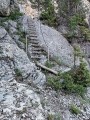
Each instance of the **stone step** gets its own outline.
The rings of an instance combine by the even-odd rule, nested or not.
[[[35,40],[38,41],[37,37],[30,37],[27,39],[31,40]]]
[[[34,23],[33,19],[28,19],[28,23]]]
[[[35,31],[28,31],[30,35],[31,34],[35,34],[36,36],[37,32]]]
[[[34,29],[30,29],[29,27],[28,31],[31,32],[36,32],[36,28],[34,31]]]
[[[28,20],[28,24],[32,24],[36,22],[33,21],[33,18],[32,20]]]
[[[37,44],[32,44],[31,42],[31,46],[35,47],[39,47],[37,48],[41,47]]]
[[[29,24],[27,25],[31,28],[35,28],[35,25],[33,25],[34,23],[33,24]]]
[[[38,44],[39,42],[38,41],[30,40],[30,43]]]
[[[33,22],[29,22],[28,25],[32,25],[35,26],[35,23]]]
[[[35,34],[29,34],[28,38],[31,37],[39,37]]]
[[[28,42],[32,43],[36,43],[39,44],[39,41],[36,39],[30,39],[29,37]]]
[[[31,56],[31,59],[38,59],[38,60],[42,58],[41,56]]]
[[[36,29],[36,27],[32,25],[27,26],[31,29],[37,30]]]
[[[39,47],[39,48],[32,47],[32,51],[43,51],[45,50],[41,50],[43,49]]]
[[[31,24],[28,24],[29,29],[30,28],[32,28],[36,29],[36,26],[33,24],[35,23]]]
[[[40,51],[32,51],[32,54],[40,54],[41,56],[42,52]]]
[[[34,23],[33,19],[28,19],[27,22],[30,23]]]
[[[30,29],[29,27],[28,31],[31,32],[36,32],[36,29]]]

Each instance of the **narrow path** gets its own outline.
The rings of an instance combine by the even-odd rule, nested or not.
[[[27,41],[28,55],[29,58],[33,60],[31,61],[37,62],[37,61],[43,64],[46,62],[47,58],[47,54],[40,45],[39,42],[37,32],[35,26],[34,20],[29,16],[26,16],[26,14],[23,18],[23,26],[27,36]]]
[[[28,47],[27,45],[28,49],[28,54],[29,58],[30,58],[35,62],[37,61],[41,63],[45,63],[46,59],[47,61],[46,57],[46,53],[41,47],[39,44],[39,42],[36,29],[35,26],[35,24],[33,18],[37,18],[38,15],[38,11],[36,9],[32,9],[31,4],[29,0],[24,0],[20,2],[19,0],[19,7],[21,12],[25,14],[24,18],[23,19],[23,24],[25,31],[27,35],[27,39]]]
[[[44,56],[45,58],[45,54],[46,54],[44,50],[43,50],[39,44],[39,42],[36,30],[35,25],[35,24],[32,18],[28,18],[27,20],[28,30],[28,38],[27,36],[28,44],[28,52],[32,60],[37,61],[41,62],[39,61],[41,61]]]

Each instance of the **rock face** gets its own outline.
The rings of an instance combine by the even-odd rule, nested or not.
[[[0,16],[9,16],[11,11],[13,11],[13,10],[18,8],[17,1],[18,0],[0,0]]]
[[[82,0],[83,6],[86,10],[87,8],[86,17],[86,22],[87,22],[90,28],[90,1],[88,0]]]
[[[18,83],[14,80],[10,81],[11,80],[7,81],[0,81],[0,120],[8,119],[9,120],[21,120],[19,119],[28,120],[45,120],[43,115],[43,111],[44,111],[40,102],[40,98],[39,97],[31,88],[24,84]]]
[[[13,70],[17,69],[21,72],[23,79],[28,78],[28,76],[30,80],[31,80],[36,84],[38,85],[36,86],[42,86],[44,84],[45,80],[45,75],[43,74],[39,71],[37,69],[34,63],[30,62],[30,61],[27,56],[25,52],[17,46],[17,45],[13,40],[8,34],[5,30],[4,28],[0,27],[0,59],[1,59],[0,61],[1,65],[0,63],[1,68],[0,66],[0,72],[1,70],[0,75],[1,79],[0,80],[8,80],[13,79],[15,75],[15,71]]]
[[[8,16],[10,13],[10,0],[0,0],[0,15],[3,16]]]
[[[47,26],[43,25],[39,22],[34,23],[36,24],[36,27],[39,41],[42,47],[48,52],[48,48],[49,49],[50,55],[55,58],[61,61],[61,63],[62,63],[69,66],[73,66],[74,65],[73,61],[74,63],[73,49],[72,47],[68,42],[59,32],[54,29]]]
[[[33,84],[33,85],[38,87],[38,89],[42,87],[44,85],[46,78],[45,80],[45,75],[38,70],[34,63],[31,62],[26,54],[23,49],[20,49],[15,42],[11,37],[7,31],[2,27],[0,27],[0,120],[8,119],[11,120],[17,120],[21,119],[26,120],[30,119],[35,120],[45,120],[44,115],[43,117],[44,110],[40,101],[40,97],[35,92],[31,86],[30,86],[32,82]],[[15,78],[18,77],[16,72],[15,69],[19,70],[25,83],[29,83],[30,85],[21,83],[18,83],[18,80],[20,80]],[[14,29],[14,26],[17,30],[17,26],[14,21],[9,21],[10,24],[12,24],[12,29]],[[11,33],[14,34],[15,30]]]

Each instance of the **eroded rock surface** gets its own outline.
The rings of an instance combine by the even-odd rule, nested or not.
[[[0,0],[0,15],[2,16],[6,16],[10,15],[10,6],[9,8],[10,4],[10,0]]]
[[[36,26],[38,37],[39,40],[42,47],[44,47],[44,48],[48,53],[48,48],[49,50],[49,51],[51,55],[51,56],[55,57],[55,58],[60,60],[62,64],[63,63],[66,65],[71,66],[75,65],[72,63],[74,62],[73,49],[72,47],[68,42],[61,34],[62,33],[60,33],[54,29],[45,25],[43,25],[39,22],[36,22]]]
[[[4,65],[6,64],[8,66],[4,66],[10,69],[11,66],[11,70],[12,72],[14,69],[18,69],[21,73],[23,77],[24,78],[28,78],[29,76],[29,79],[39,85],[40,82],[40,87],[43,83],[44,85],[45,79],[45,75],[43,74],[39,71],[37,69],[34,63],[31,62],[25,52],[17,46],[17,45],[14,41],[9,35],[4,28],[0,27],[0,32],[1,36],[0,41],[0,57],[2,61],[4,61],[5,64]],[[1,71],[3,74],[6,72],[2,71],[2,69],[4,68],[0,67]],[[7,78],[9,77],[5,75],[6,76],[5,80],[9,80]],[[7,70],[7,74],[9,71],[10,70]],[[12,70],[12,66],[13,66],[13,70]],[[1,65],[2,67],[2,62]],[[5,67],[4,69],[6,70]]]
[[[40,102],[40,97],[39,99],[38,95],[30,88],[31,87],[24,84],[18,83],[14,80],[5,81],[1,80],[3,81],[0,81],[0,120],[5,120],[3,119],[10,120],[21,120],[19,119],[26,120],[45,120],[43,114],[44,111]]]

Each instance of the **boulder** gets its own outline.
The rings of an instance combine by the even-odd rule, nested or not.
[[[0,16],[6,16],[10,15],[10,0],[0,0]]]
[[[86,15],[86,19],[85,19],[87,23],[89,26],[90,28],[90,4],[89,0],[82,0],[83,7],[84,7],[86,11],[87,9]]]
[[[63,37],[61,33],[60,33],[54,29],[45,25],[41,24],[41,23],[37,21],[35,22],[38,38],[39,42],[42,47],[48,52],[49,49],[49,54],[54,58],[59,60],[59,61],[65,65],[70,66],[68,67],[72,67],[74,65],[73,61],[74,63],[74,56],[73,52],[74,54],[73,48],[68,42],[65,37]]]
[[[9,13],[15,10],[18,10],[18,7],[17,0],[0,0],[0,16],[9,16],[11,14]]]

